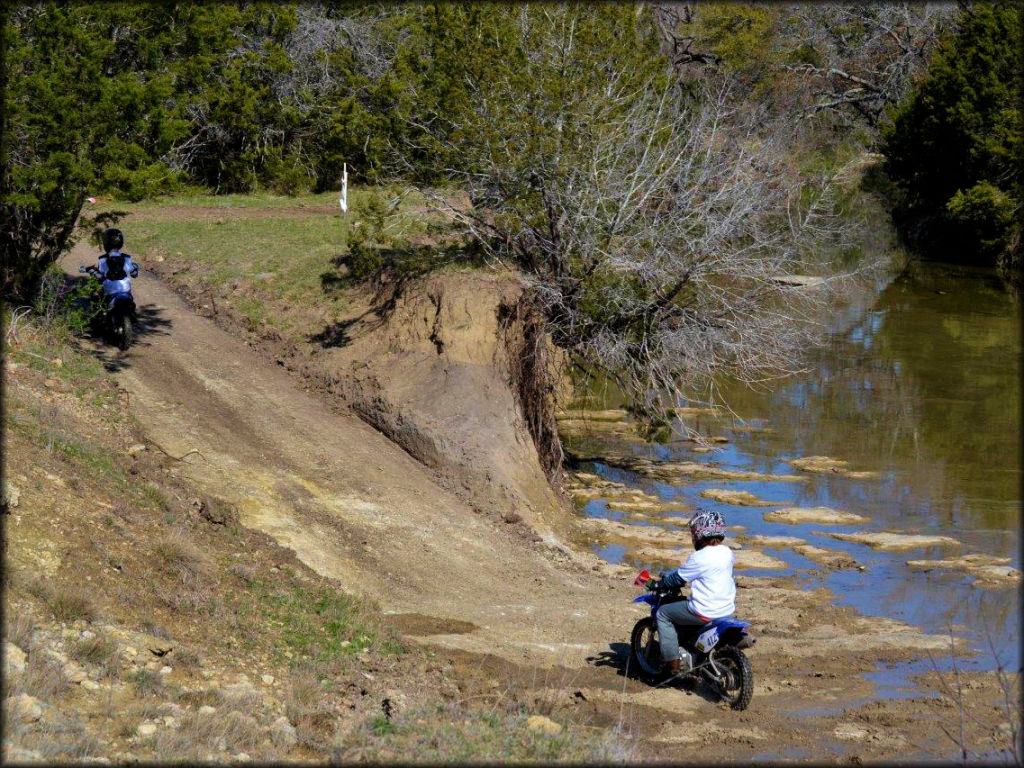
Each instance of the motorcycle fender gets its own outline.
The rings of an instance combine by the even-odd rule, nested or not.
[[[647,593],[637,597],[633,599],[632,603],[646,603],[649,605],[653,606],[657,596],[653,593]]]
[[[719,637],[719,626],[712,626],[700,634],[695,642],[695,647],[703,653],[708,653],[718,643]]]

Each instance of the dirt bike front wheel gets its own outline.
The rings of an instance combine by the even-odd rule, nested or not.
[[[717,682],[716,686],[722,699],[730,705],[731,709],[739,711],[747,708],[751,700],[753,692],[753,671],[748,659],[740,649],[730,646],[717,651],[715,655],[715,663],[721,672],[721,678]]]
[[[133,336],[133,331],[131,319],[128,315],[121,316],[118,331],[118,346],[123,351],[127,351],[132,342]]]
[[[632,631],[630,644],[631,652],[631,664],[634,669],[639,669],[646,677],[657,678],[664,675],[664,664],[662,660],[658,630],[654,619],[649,616],[637,622]]]

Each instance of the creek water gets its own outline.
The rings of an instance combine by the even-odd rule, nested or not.
[[[1020,570],[1021,477],[1021,308],[990,271],[924,263],[889,281],[832,316],[828,343],[811,353],[806,372],[758,391],[724,381],[720,388],[733,413],[689,419],[688,425],[704,435],[730,438],[710,453],[693,455],[690,443],[628,444],[632,454],[664,459],[708,462],[723,468],[793,475],[787,459],[824,455],[849,462],[850,469],[877,471],[877,478],[855,479],[838,474],[811,474],[808,483],[704,480],[673,486],[597,462],[592,467],[597,474],[694,507],[719,508],[728,523],[746,526],[746,535],[795,536],[821,547],[846,552],[866,568],[828,571],[788,549],[763,550],[787,563],[788,570],[763,573],[794,575],[809,586],[828,586],[838,603],[852,605],[863,614],[901,619],[931,633],[964,635],[976,654],[955,660],[962,668],[992,668],[998,662],[1019,669],[1020,590],[1017,586],[980,587],[968,572],[946,569],[923,571],[906,566],[910,559],[940,559],[977,552],[1007,558]],[[872,522],[854,526],[769,523],[762,518],[769,508],[735,506],[699,497],[701,491],[712,488],[748,491],[761,498],[801,507],[827,506],[863,515]],[[948,535],[963,543],[961,547],[924,547],[889,553],[827,537],[821,533],[866,531]],[[932,661],[879,669],[873,677],[882,696],[913,695],[908,677],[929,670]],[[608,560],[647,566],[622,546],[593,546]],[[585,505],[582,514],[631,522],[598,499]],[[679,528],[684,543],[686,512],[658,518],[657,525]],[[948,669],[954,661],[948,656],[938,666]]]

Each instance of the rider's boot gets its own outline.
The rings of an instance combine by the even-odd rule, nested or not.
[[[670,675],[674,676],[679,674],[681,661],[679,658],[676,658],[671,660],[666,663],[666,670]]]

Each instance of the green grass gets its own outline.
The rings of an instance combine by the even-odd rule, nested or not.
[[[435,259],[438,267],[452,259],[452,254],[417,245],[415,238],[445,231],[449,226],[438,216],[422,212],[427,199],[415,190],[362,188],[349,190],[349,211],[294,216],[294,208],[337,205],[337,193],[291,197],[262,194],[215,197],[207,195],[171,197],[127,207],[143,216],[125,223],[127,247],[144,267],[161,258],[172,273],[169,282],[211,288],[221,311],[224,302],[233,303],[233,310],[254,330],[263,324],[284,332],[295,330],[296,322],[290,309],[300,306],[344,306],[344,294],[337,289],[349,284],[341,265],[347,262],[352,244],[360,240],[374,254],[379,246],[391,249],[389,259],[407,258],[417,269]],[[266,216],[222,217],[198,211],[202,208],[259,209]],[[196,207],[197,217],[161,216],[162,207]],[[289,208],[289,214],[275,215],[275,209]]]
[[[269,192],[259,192],[243,194],[212,195],[203,190],[187,191],[181,194],[161,197],[135,203],[112,202],[110,206],[132,211],[147,211],[158,210],[169,205],[202,208],[208,207],[229,209],[238,208],[269,208],[300,205],[316,206],[330,204],[337,205],[340,194],[340,191],[292,196],[282,195]]]
[[[260,624],[277,635],[275,649],[280,659],[287,657],[286,650],[296,659],[318,666],[349,658],[376,645],[379,652],[385,655],[398,655],[405,649],[393,638],[384,636],[377,646],[378,631],[373,628],[360,601],[325,584],[311,587],[296,584],[283,588],[259,577],[246,582],[256,618]]]
[[[306,193],[295,195],[283,195],[268,191],[215,195],[204,189],[190,189],[178,194],[161,196],[140,202],[114,201],[98,204],[99,208],[109,208],[134,212],[152,212],[171,205],[182,207],[235,209],[267,209],[300,206],[321,206],[328,205],[338,208],[339,213],[340,184],[338,189],[320,193]],[[399,185],[389,185],[378,187],[370,187],[349,184],[348,201],[350,213],[362,203],[367,195],[376,194],[389,200],[402,196],[408,205],[422,205],[426,199],[422,193],[412,188]]]

